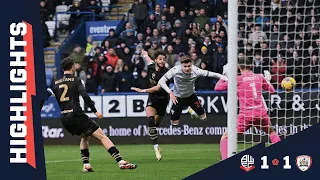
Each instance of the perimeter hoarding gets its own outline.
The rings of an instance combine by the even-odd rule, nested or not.
[[[148,130],[147,121],[145,117],[145,107],[147,99],[147,95],[107,95],[103,96],[93,96],[91,97],[95,103],[98,111],[102,111],[105,118],[100,120],[96,120],[106,134],[117,144],[146,144],[151,142],[148,136]],[[221,136],[227,127],[227,104],[226,93],[199,93],[198,96],[208,114],[208,121],[204,121],[192,119],[184,109],[179,126],[170,126],[170,116],[166,115],[163,119],[161,126],[158,129],[160,137],[158,143],[167,143],[171,144],[182,143],[219,143]],[[274,128],[279,135],[283,137],[295,134],[313,125],[319,121],[319,101],[317,92],[308,92],[286,93],[282,93],[274,94],[269,97],[265,93],[265,107],[269,109],[272,123]],[[59,107],[56,107],[54,96],[46,104],[42,110],[42,131],[45,144],[78,144],[77,137],[73,137],[67,132],[63,128],[59,119]],[[246,141],[260,142],[262,140],[269,141],[265,133],[256,128],[252,128],[245,132],[245,137]],[[95,118],[95,116],[81,99],[81,103],[86,112],[91,118]],[[172,105],[170,102],[167,109],[168,114]],[[243,136],[239,136],[239,140],[243,139]],[[92,140],[94,144],[98,142]]]

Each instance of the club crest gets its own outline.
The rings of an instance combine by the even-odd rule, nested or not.
[[[254,169],[255,168],[254,163],[254,158],[250,155],[244,155],[241,159],[241,164],[240,168],[247,172],[248,172]]]
[[[297,156],[296,159],[296,164],[298,168],[302,171],[306,171],[311,167],[312,163],[312,158],[310,156],[304,155],[299,155],[301,156]]]

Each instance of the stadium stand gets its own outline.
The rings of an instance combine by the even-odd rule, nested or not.
[[[143,47],[152,58],[154,53],[159,50],[165,51],[167,55],[166,67],[170,67],[179,64],[179,58],[184,55],[190,55],[194,64],[200,68],[222,73],[222,68],[227,62],[227,42],[228,36],[227,31],[228,27],[227,4],[228,0],[186,0],[178,2],[174,0],[158,0],[154,1],[142,0],[135,1],[125,0],[114,1],[103,0],[94,2],[99,5],[121,5],[123,10],[129,10],[125,12],[131,17],[127,23],[124,31],[118,34],[114,30],[110,30],[110,35],[101,42],[95,42],[89,37],[82,37],[87,39],[87,47],[76,47],[70,55],[76,58],[79,64],[77,73],[89,87],[93,85],[92,91],[96,93],[113,92],[126,92],[131,90],[127,87],[135,86],[143,88],[147,82],[143,81],[147,65],[136,48]],[[320,38],[319,24],[320,0],[275,0],[271,1],[259,0],[238,0],[239,8],[239,32],[238,36],[239,58],[246,56],[252,59],[255,73],[263,73],[263,70],[269,70],[272,75],[272,82],[277,89],[284,76],[294,76],[297,81],[298,87],[319,87],[320,77],[316,74],[319,68]],[[85,10],[95,0],[82,0],[78,8],[75,0],[72,6],[65,1],[55,6],[47,2],[41,1],[41,19],[47,27],[51,38],[54,36],[52,22],[55,13],[69,11],[73,12]],[[64,25],[71,31],[79,21],[76,15],[58,15],[59,26]],[[200,78],[197,83],[196,90],[213,90],[216,80]],[[106,12],[110,11],[109,7],[97,14],[105,14],[105,17],[99,20],[111,19]],[[294,63],[306,65],[297,70],[293,68]],[[113,84],[107,88],[101,88],[106,84]],[[301,33],[289,33],[293,31]]]

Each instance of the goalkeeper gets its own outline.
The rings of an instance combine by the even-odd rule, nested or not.
[[[273,129],[271,125],[271,122],[263,103],[262,90],[269,91],[267,92],[273,93],[276,91],[270,83],[271,76],[269,72],[265,70],[265,77],[260,74],[254,74],[251,70],[251,61],[247,59],[240,59],[239,62],[239,67],[241,74],[237,78],[238,83],[237,87],[238,93],[238,97],[240,105],[240,110],[238,116],[237,132],[242,134],[252,126],[256,127],[261,129],[269,135],[270,139],[273,144],[279,142],[280,138]],[[226,130],[220,141],[220,150],[222,161],[228,157],[228,134]],[[215,87],[215,91],[222,91],[227,90],[227,81],[220,79],[217,83]],[[228,72],[228,64],[224,68],[224,72]]]

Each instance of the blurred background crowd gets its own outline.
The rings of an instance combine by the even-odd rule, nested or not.
[[[76,60],[77,64],[76,74],[86,83],[87,90],[92,93],[117,92],[130,92],[131,87],[147,88],[149,83],[147,76],[147,65],[145,60],[141,55],[139,48],[146,50],[152,59],[156,51],[164,51],[166,55],[166,66],[170,68],[179,64],[179,57],[189,54],[194,65],[200,68],[221,73],[224,65],[228,62],[227,56],[228,36],[228,0],[162,0],[158,1],[138,0],[131,5],[128,13],[132,14],[132,19],[126,23],[124,31],[119,33],[112,29],[102,42],[93,41],[91,37],[83,37],[87,39],[86,47],[76,46],[70,56]],[[320,0],[238,0],[239,9],[238,42],[238,58],[247,57],[251,59],[254,73],[261,73],[265,70],[271,71],[273,87],[279,88],[280,83],[287,75],[296,78],[298,88],[318,88],[320,84],[320,64],[319,60],[320,50]],[[74,0],[49,0],[40,2],[40,10],[42,22],[52,18],[54,6],[61,4],[68,4],[70,12],[87,11],[86,6],[98,6],[103,3],[99,0],[84,0],[80,1]],[[217,80],[203,77],[198,79],[195,90],[213,90]],[[69,21],[69,25],[61,30],[71,33],[78,22],[80,15],[72,14]],[[101,8],[89,9],[97,14],[101,13]],[[44,37],[44,44],[48,43],[49,36]],[[118,1],[111,1],[110,4],[116,4]],[[101,22],[106,18],[100,18]]]

